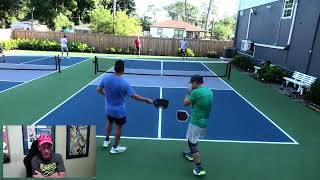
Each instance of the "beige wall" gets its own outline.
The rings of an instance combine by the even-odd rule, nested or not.
[[[64,160],[66,171],[67,177],[95,177],[96,175],[96,127],[91,125],[90,130],[90,138],[89,153],[88,157],[71,159],[66,160],[66,126],[56,126],[55,139],[55,146],[56,153],[61,154]],[[22,126],[8,126],[8,134],[9,140],[10,156],[11,160],[10,163],[3,164],[3,177],[26,177],[25,166],[24,168],[23,159],[26,155],[23,155],[23,143]]]

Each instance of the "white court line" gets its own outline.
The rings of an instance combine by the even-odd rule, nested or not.
[[[4,90],[2,91],[0,91],[0,94],[4,92],[8,91],[12,89],[23,85],[30,82],[41,78],[52,74],[54,73],[58,73],[57,71],[53,71],[51,72],[43,75],[30,80],[26,81],[25,82],[12,87]],[[60,69],[63,70],[64,70],[79,64],[87,61],[93,58],[89,58],[85,60],[72,65],[71,66],[67,66],[67,67]]]
[[[51,110],[40,118],[35,122],[31,125],[35,125],[36,124],[46,117],[54,111],[64,104],[72,98],[78,94],[92,83],[104,75],[106,74],[104,73],[102,73],[102,74],[90,82],[75,93],[64,101]],[[113,68],[113,67],[108,70],[108,71]]]
[[[26,81],[22,81],[10,80],[5,80],[7,79],[3,80],[5,79],[0,79],[0,83],[1,81],[4,82],[15,82],[22,83]]]
[[[32,62],[39,61],[45,59],[51,58],[55,56],[51,56],[49,57],[45,57],[37,59],[24,62],[18,64],[26,64]]]
[[[162,126],[162,108],[159,108],[159,113],[158,128],[158,139],[161,139],[162,128],[161,124]],[[162,87],[160,87],[160,99],[162,99]]]
[[[201,139],[198,141],[203,142],[211,142],[228,143],[234,143],[251,144],[269,144],[286,145],[298,145],[298,144],[291,142],[280,142],[262,141],[241,141],[223,140],[213,140]],[[168,138],[158,138],[140,137],[131,137],[121,136],[121,138],[126,139],[143,140],[151,140],[168,141],[183,141],[187,142],[187,140],[186,139]],[[105,138],[105,136],[97,135],[96,136],[96,137],[101,138]],[[114,138],[114,136],[110,136],[110,138]]]
[[[219,76],[218,78],[223,82],[229,87],[238,95],[244,100],[257,111],[262,115],[270,122],[276,127],[283,133],[288,137],[295,143],[292,144],[300,144],[286,132],[281,128],[274,122],[261,111],[246,99],[238,92],[228,84],[222,79]],[[213,71],[204,64],[203,64],[210,72],[214,73]]]

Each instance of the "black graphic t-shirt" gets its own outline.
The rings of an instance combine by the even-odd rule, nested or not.
[[[34,171],[36,170],[42,174],[44,176],[50,176],[55,173],[58,172],[65,172],[65,169],[62,156],[61,155],[56,153],[52,153],[52,158],[48,161],[44,161],[41,156],[41,154],[39,154],[33,158],[31,162],[32,164],[32,169],[33,175],[34,175],[38,174]]]

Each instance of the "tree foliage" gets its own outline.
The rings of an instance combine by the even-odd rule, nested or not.
[[[214,38],[219,40],[230,39],[234,37],[236,22],[236,17],[234,16],[228,16],[230,17],[226,17],[215,23],[213,29],[211,29],[212,32],[214,36]]]
[[[105,33],[109,34],[113,33],[117,35],[132,35],[141,34],[142,29],[140,25],[139,20],[136,18],[129,18],[125,11],[118,11],[115,20],[113,24],[113,20],[112,15],[110,11],[110,10],[99,7],[91,12],[90,16],[91,20],[91,27],[94,32],[99,33]]]
[[[127,15],[133,15],[135,12],[135,7],[136,5],[134,0],[117,0],[116,3],[116,10],[119,11],[125,11]],[[110,3],[107,3],[107,8],[111,10],[113,9],[113,1],[112,0],[108,2]]]
[[[64,28],[66,27],[67,28],[72,28],[74,24],[74,23],[69,20],[67,16],[66,16],[61,13],[52,21],[54,22],[54,26],[56,31],[60,31]]]
[[[187,13],[188,17],[185,17],[185,5],[183,1],[178,1],[178,2],[168,5],[170,6],[165,6],[164,8],[168,13],[172,20],[180,20],[194,24],[197,23],[199,14],[199,9],[191,4],[187,3]]]
[[[10,24],[15,21],[18,20],[20,20],[24,18],[28,10],[27,5],[27,1],[23,0],[0,0],[0,27],[10,27]]]

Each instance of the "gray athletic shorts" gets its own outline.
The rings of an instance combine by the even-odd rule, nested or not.
[[[201,128],[192,124],[189,123],[188,129],[187,132],[186,137],[191,143],[196,144],[200,138],[204,138],[207,134],[208,128]]]
[[[68,52],[68,47],[61,47],[61,51],[66,52]]]

